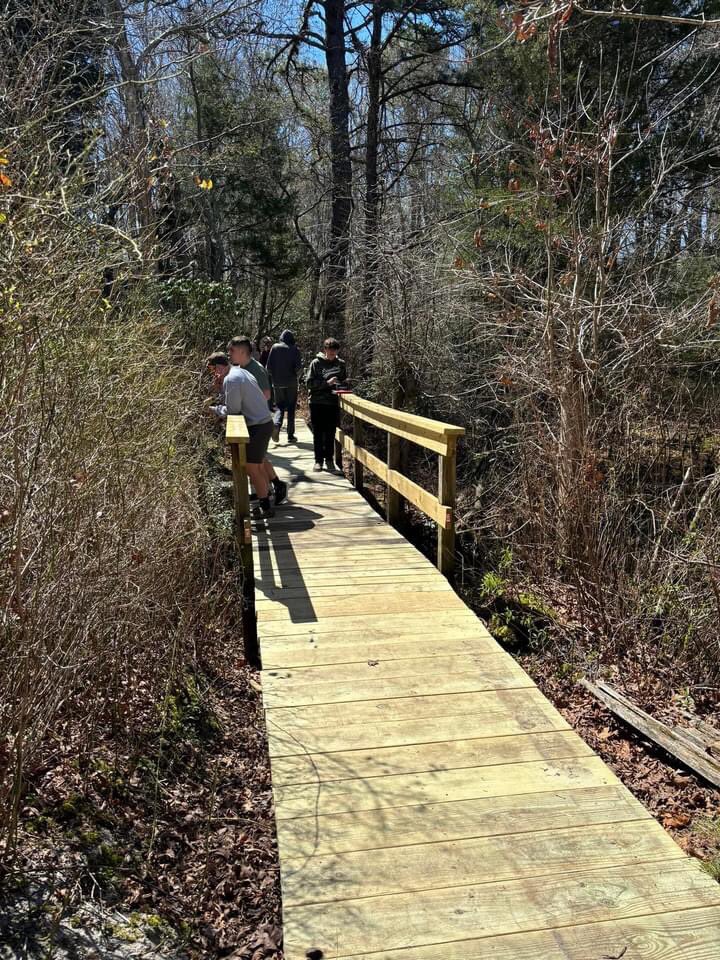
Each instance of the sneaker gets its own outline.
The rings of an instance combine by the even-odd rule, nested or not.
[[[260,509],[260,514],[262,518],[267,519],[274,517],[275,514],[270,502],[269,498],[265,498],[259,501]]]
[[[273,425],[272,434],[272,439],[275,444],[279,443],[280,437],[280,426]]]
[[[288,488],[286,482],[279,480],[273,484],[275,495],[275,504],[276,506],[283,502],[287,497]]]
[[[319,472],[323,470],[323,464],[320,462],[315,462],[315,463],[313,467],[313,472]]]

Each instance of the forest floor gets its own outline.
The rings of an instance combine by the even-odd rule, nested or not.
[[[132,957],[201,960],[224,957],[245,960],[282,958],[279,874],[270,775],[259,675],[244,662],[242,637],[218,624],[170,697],[163,726],[158,707],[128,745],[107,734],[82,758],[69,735],[28,781],[21,818],[16,861],[0,877],[0,959],[125,960]],[[232,524],[231,482],[218,457],[210,457],[206,491],[212,528],[219,539]]]

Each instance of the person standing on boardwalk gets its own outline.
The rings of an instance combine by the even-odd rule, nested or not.
[[[313,471],[321,471],[324,465],[329,472],[337,472],[334,462],[334,447],[335,433],[339,423],[339,400],[334,390],[344,384],[347,378],[346,362],[338,357],[339,343],[335,338],[327,338],[324,342],[324,348],[311,362],[306,378],[309,393],[310,417],[313,434],[315,462]]]
[[[274,516],[269,497],[270,486],[263,464],[272,430],[272,421],[266,400],[255,379],[251,374],[238,365],[230,367],[224,379],[218,403],[209,409],[218,417],[225,420],[229,415],[244,415],[248,427],[249,441],[246,448],[247,472],[257,495],[262,516],[268,518]]]
[[[289,330],[285,330],[281,333],[279,341],[272,346],[267,361],[267,369],[271,377],[276,409],[274,416],[273,441],[278,443],[285,412],[287,411],[287,428],[288,442],[296,442],[295,429],[295,413],[297,402],[298,376],[302,365],[301,354],[296,344],[294,334]]]
[[[233,337],[228,346],[229,356],[231,363],[240,367],[254,378],[265,399],[269,414],[269,405],[272,394],[269,375],[266,370],[252,355],[252,343],[248,336]],[[279,479],[272,465],[265,455],[262,464],[267,481],[274,489],[276,507],[285,500],[287,495],[287,484]],[[261,499],[260,491],[255,487],[258,499]]]
[[[267,363],[270,351],[272,347],[272,340],[268,337],[264,337],[262,340],[259,361],[264,367],[267,367]]]

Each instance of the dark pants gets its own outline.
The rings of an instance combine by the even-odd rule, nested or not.
[[[339,424],[339,404],[310,403],[310,416],[313,435],[315,462],[320,463],[329,460],[334,462],[334,442],[336,429]]]
[[[274,424],[279,430],[282,426],[285,411],[287,411],[287,432],[289,437],[294,436],[295,430],[295,414],[297,402],[297,382],[284,386],[274,386],[274,398],[277,409],[274,414]]]

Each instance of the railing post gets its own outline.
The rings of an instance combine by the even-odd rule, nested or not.
[[[255,602],[254,564],[252,542],[252,533],[246,462],[246,440],[235,440],[230,443],[231,449],[236,541],[243,574],[242,597],[242,616],[245,656],[247,662],[256,667],[260,668],[260,654],[258,641]]]
[[[403,497],[388,483],[386,487],[386,519],[387,523],[396,526],[400,520],[402,513]],[[387,442],[387,463],[390,470],[398,471],[400,468],[400,438],[392,433],[388,433]]]
[[[364,473],[363,464],[355,457],[353,461],[353,481],[355,489],[362,494],[364,487]],[[353,441],[356,447],[362,446],[363,436],[363,430],[362,423],[357,416],[353,416]]]
[[[438,498],[441,504],[448,506],[452,510],[451,523],[446,529],[438,525],[437,565],[442,574],[449,578],[453,575],[455,559],[455,532],[454,513],[456,493],[456,437],[447,437],[447,455],[439,455],[439,471]]]

